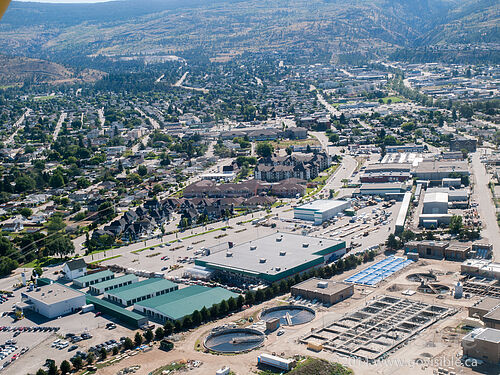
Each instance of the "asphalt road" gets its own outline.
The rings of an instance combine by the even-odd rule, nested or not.
[[[500,229],[497,223],[495,206],[492,201],[492,197],[488,185],[490,178],[480,160],[481,151],[478,151],[472,155],[472,167],[475,181],[474,192],[475,197],[479,205],[478,208],[481,218],[483,224],[482,237],[486,238],[493,246],[493,256],[495,260],[500,260]]]

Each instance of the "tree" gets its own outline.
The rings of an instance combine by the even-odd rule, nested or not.
[[[146,176],[148,171],[147,172],[147,167],[143,165],[140,165],[137,170],[137,173],[142,177]]]
[[[238,296],[236,300],[237,308],[240,309],[241,309],[243,305],[245,300],[244,298],[241,294],[239,295]]]
[[[63,230],[66,226],[61,216],[59,215],[53,215],[47,224],[47,230],[49,235]]]
[[[49,180],[49,183],[51,187],[55,188],[59,188],[63,186],[64,186],[65,182],[64,181],[64,177],[60,171],[57,171],[53,173]]]
[[[252,305],[255,301],[255,296],[254,292],[250,291],[248,291],[245,295],[245,304]]]
[[[262,302],[264,299],[264,293],[262,289],[258,289],[255,294],[255,301],[258,303]]]
[[[410,230],[404,230],[401,234],[400,236],[401,240],[405,243],[409,241],[411,241],[415,239],[415,233]]]
[[[164,333],[165,337],[171,336],[174,330],[174,326],[171,321],[167,321],[164,326]]]
[[[190,329],[193,325],[193,322],[190,316],[186,316],[183,320],[182,324],[182,328],[185,330],[186,330]]]
[[[47,375],[47,374],[43,369],[39,369],[36,373],[36,375]]]
[[[134,339],[134,343],[136,347],[141,345],[143,341],[143,337],[142,336],[138,331],[135,335]]]
[[[57,367],[54,360],[47,360],[49,361],[48,370],[48,375],[57,375],[58,371]]]
[[[15,179],[15,187],[14,189],[16,193],[21,193],[33,190],[34,189],[36,185],[34,179],[29,176],[25,175],[21,175]]]
[[[204,305],[200,311],[201,317],[203,322],[207,322],[209,319],[209,317],[210,315],[208,310]]]
[[[71,367],[70,363],[66,360],[64,360],[61,364],[60,366],[61,374],[64,375],[70,372],[71,371]]]
[[[89,353],[87,356],[87,360],[86,358],[87,364],[91,365],[94,362],[95,358],[93,353]]]
[[[43,273],[43,270],[41,266],[40,265],[36,265],[32,272],[32,273],[34,277],[41,277]]]
[[[291,155],[293,151],[293,148],[290,146],[289,146],[285,148],[287,155]]]
[[[9,257],[0,257],[0,276],[4,276],[9,275],[12,271],[16,269],[19,265],[17,261],[12,259]]]
[[[32,215],[32,211],[31,209],[27,207],[24,207],[19,210],[19,214],[26,218],[30,217]]]
[[[129,350],[129,349],[133,349],[134,347],[134,342],[128,337],[126,337],[124,341],[124,349]]]
[[[452,233],[456,234],[460,232],[463,226],[463,220],[462,216],[458,215],[453,215],[450,220],[449,228],[451,233]]]
[[[273,154],[274,150],[273,146],[269,143],[267,142],[263,142],[258,144],[256,149],[257,155],[261,156],[262,157],[269,157]]]
[[[237,305],[236,300],[232,297],[230,297],[227,301],[229,309],[229,311],[235,311],[237,309]]]
[[[68,237],[60,235],[56,235],[47,242],[46,249],[48,255],[57,255],[61,257],[74,253],[75,250],[74,245]]]
[[[153,334],[152,330],[148,329],[144,334],[144,338],[146,342],[150,342],[154,338],[154,334]]]
[[[399,248],[400,247],[400,243],[399,241],[394,234],[391,233],[388,237],[387,241],[386,242],[386,246],[390,249],[394,250]]]
[[[196,327],[200,325],[202,321],[202,316],[200,312],[201,311],[195,310],[191,315],[191,317],[193,325],[194,326]]]
[[[105,348],[103,346],[100,350],[100,357],[101,361],[105,360],[107,357],[107,352]]]
[[[82,189],[87,187],[91,185],[91,184],[90,180],[84,177],[82,177],[77,180],[77,187],[78,189]]]
[[[77,356],[73,358],[72,357],[71,362],[72,364],[75,369],[78,370],[83,366],[83,362],[81,357],[79,356]]]
[[[113,346],[112,353],[115,357],[119,352],[119,351],[118,347],[115,346],[114,348]]]
[[[178,320],[177,319],[174,323],[174,331],[176,332],[180,332],[182,329],[182,323]]]
[[[158,327],[155,331],[155,340],[158,341],[163,339],[165,335],[164,329],[162,327]]]

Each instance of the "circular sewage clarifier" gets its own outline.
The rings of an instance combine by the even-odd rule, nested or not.
[[[303,324],[309,322],[313,320],[315,316],[315,311],[311,308],[304,306],[289,305],[285,306],[280,306],[267,309],[261,312],[260,318],[266,322],[275,318],[280,318],[280,326],[286,325],[291,326]]]
[[[227,353],[238,353],[251,350],[261,346],[265,338],[265,334],[257,330],[248,328],[234,328],[232,329],[226,329],[213,332],[206,337],[204,343],[205,348],[214,352]]]

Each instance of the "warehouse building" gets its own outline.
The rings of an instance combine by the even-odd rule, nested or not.
[[[138,282],[138,277],[133,274],[129,274],[115,278],[99,283],[90,286],[89,289],[90,293],[99,295],[108,291]]]
[[[133,311],[130,311],[125,308],[103,299],[100,299],[94,296],[87,294],[86,297],[87,304],[91,304],[94,305],[94,309],[119,320],[119,321],[128,325],[135,328],[140,328],[148,324],[148,319],[144,316]]]
[[[443,192],[426,192],[424,196],[423,209],[423,214],[448,214],[448,194]]]
[[[500,330],[489,328],[477,328],[462,338],[463,355],[474,358],[479,359],[492,364],[499,364],[500,360]]]
[[[126,306],[130,306],[138,302],[169,293],[178,289],[178,285],[168,280],[156,278],[149,279],[134,283],[114,289],[104,293],[104,298],[110,301]]]
[[[469,316],[474,318],[478,318],[484,322],[485,327],[490,328],[496,329],[500,329],[500,299],[491,297],[486,297],[469,308]]]
[[[51,284],[36,288],[35,290],[21,293],[21,303],[16,306],[17,309],[22,311],[31,310],[44,316],[47,318],[52,319],[65,315],[73,313],[77,311],[86,304],[86,298],[84,293],[74,289],[58,283],[51,283]]]
[[[424,161],[419,164],[414,173],[414,177],[418,179],[430,181],[431,184],[436,185],[442,185],[442,180],[446,178],[455,178],[470,175],[466,161],[446,161],[442,160],[440,161]]]
[[[301,206],[294,208],[294,218],[297,219],[309,221],[313,221],[315,225],[320,225],[324,222],[332,218],[342,212],[346,209],[350,208],[351,205],[349,201],[339,200],[315,200],[315,201],[307,203]]]
[[[411,192],[406,192],[403,199],[395,224],[395,233],[397,234],[403,232],[411,201],[411,196],[412,196]]]
[[[470,275],[479,276],[487,278],[492,278],[500,280],[500,263],[492,262],[488,260],[484,259],[468,259],[461,264],[461,273]]]
[[[418,253],[419,257],[426,258],[445,259],[455,261],[464,261],[471,255],[471,246],[469,245],[455,243],[451,244],[447,242],[437,241],[425,240],[423,241],[410,241],[405,244],[405,253]]]
[[[406,191],[406,186],[402,183],[363,183],[359,189],[353,195],[375,196],[379,196],[389,198],[394,198],[399,200],[403,199],[404,195]]]
[[[386,146],[386,152],[389,153],[421,153],[425,151],[425,146],[420,144],[419,145],[415,144],[406,144],[402,145]]]
[[[497,308],[500,308],[500,299],[491,297],[485,297],[468,308],[468,313],[469,317],[478,318],[482,320],[483,317],[491,311]],[[491,328],[496,328],[495,326]]]
[[[341,301],[353,295],[354,291],[354,285],[341,282],[337,282],[316,278],[312,278],[295,285],[291,289],[291,295],[294,297],[301,297],[310,300],[317,300],[324,304],[332,305]]]
[[[223,288],[218,287],[214,288],[193,285],[182,289],[176,290],[170,293],[143,301],[134,304],[134,310],[138,311],[143,314],[152,319],[163,322],[168,321],[178,321],[198,310],[199,311],[204,307],[208,309],[212,306],[230,298],[236,299],[238,295]]]
[[[279,232],[229,248],[225,251],[218,248],[211,249],[211,255],[195,260],[195,264],[214,271],[216,275],[229,281],[239,282],[260,283],[258,282],[272,283],[320,266],[337,259],[346,253],[346,245],[344,241],[337,241],[325,238],[305,236]]]
[[[459,136],[455,136],[454,138],[450,140],[450,151],[455,152],[465,150],[468,152],[476,152],[477,146],[477,139],[461,137]]]
[[[114,273],[108,270],[104,270],[106,271],[102,271],[86,275],[87,276],[80,277],[73,280],[73,286],[80,288],[85,288],[91,285],[97,284],[107,280],[110,280],[114,278]]]

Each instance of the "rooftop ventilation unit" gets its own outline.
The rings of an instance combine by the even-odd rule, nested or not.
[[[276,242],[281,242],[282,241],[282,237],[277,237],[276,240]]]
[[[266,262],[266,258],[260,258],[259,263],[265,263]]]
[[[306,248],[310,245],[308,243],[304,243],[303,242],[302,247]]]
[[[317,283],[317,287],[320,288],[324,289],[328,288],[328,282],[326,281],[321,281]]]
[[[226,257],[232,257],[233,255],[233,253],[231,252],[227,252],[226,255]]]
[[[275,267],[275,270],[279,272],[281,269],[281,267]]]
[[[286,251],[280,251],[279,255],[281,256],[285,256],[286,255]]]
[[[256,250],[257,246],[255,245],[251,245],[250,248],[250,250]]]

